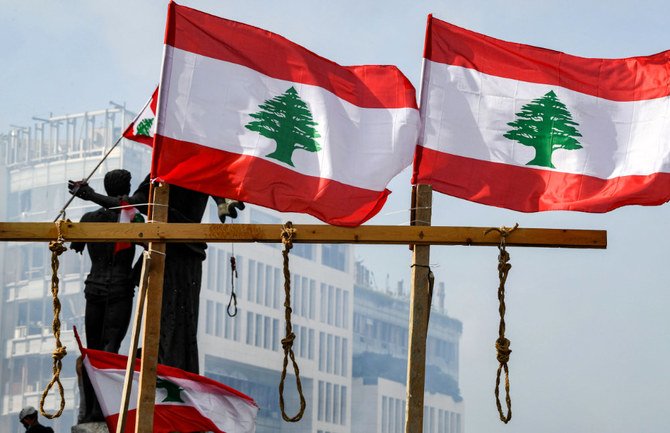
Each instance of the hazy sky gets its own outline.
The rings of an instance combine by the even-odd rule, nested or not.
[[[519,224],[523,227],[590,228],[608,229],[608,250],[587,250],[510,248],[513,266],[508,280],[507,327],[513,350],[510,362],[514,418],[508,426],[498,421],[493,395],[496,364],[494,345],[497,334],[497,249],[481,247],[433,247],[430,260],[438,280],[447,283],[447,311],[465,324],[461,348],[461,389],[466,402],[466,433],[631,433],[664,433],[668,431],[670,335],[670,267],[668,263],[670,207],[631,207],[600,215],[559,212],[528,214],[486,207],[434,193],[433,225],[494,226]],[[182,1],[205,11],[275,31],[340,64],[397,64],[418,89],[426,15],[433,12],[437,17],[492,36],[591,57],[621,57],[650,54],[670,48],[669,2],[665,1],[528,0],[388,1],[234,1]],[[167,1],[14,1],[0,0],[0,131],[6,131],[9,124],[30,125],[32,115],[64,114],[103,108],[111,99],[139,110],[158,81]],[[357,254],[375,273],[381,286],[389,273],[391,282],[409,277],[410,254],[405,247],[358,247]],[[391,183],[392,196],[373,224],[406,224],[409,218],[409,175],[406,170]]]

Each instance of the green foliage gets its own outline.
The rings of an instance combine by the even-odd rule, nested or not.
[[[277,149],[266,156],[293,166],[292,157],[293,152],[298,149],[314,152],[321,150],[321,148],[315,139],[320,137],[315,128],[317,124],[313,119],[312,114],[307,105],[300,97],[294,87],[290,87],[287,91],[277,97],[267,100],[258,107],[262,110],[249,116],[255,119],[244,126],[248,129],[257,132],[266,137],[275,141]]]
[[[516,141],[526,146],[534,147],[536,151],[535,157],[525,165],[534,165],[555,168],[552,162],[552,153],[558,149],[572,150],[581,149],[581,144],[573,137],[582,137],[581,133],[576,128],[579,123],[572,121],[572,116],[565,105],[558,98],[554,91],[549,91],[543,97],[535,99],[523,106],[520,112],[516,113],[517,119],[507,124],[514,128],[503,135],[507,138]]]

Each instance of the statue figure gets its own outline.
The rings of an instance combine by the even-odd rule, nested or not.
[[[71,249],[81,254],[86,247],[91,260],[91,269],[85,281],[84,293],[86,298],[85,319],[87,348],[117,353],[128,329],[131,318],[134,292],[133,263],[135,252],[135,246],[129,243],[98,243],[72,242]],[[129,195],[131,175],[127,170],[112,170],[104,176],[104,188],[110,197],[123,197]],[[105,421],[88,376],[83,373],[84,402],[85,407],[80,422]],[[121,209],[107,209],[102,207],[94,211],[86,213],[81,218],[81,222],[119,222]]]
[[[205,251],[207,245],[201,241],[191,243],[167,243],[166,248],[159,353],[158,362],[195,373],[199,373],[197,334],[199,299],[202,274],[202,263],[206,256]],[[168,222],[177,223],[201,223],[209,195],[176,186],[170,184],[169,199]],[[96,193],[90,186],[83,182],[69,181],[68,187],[70,192],[80,198],[92,201],[106,208],[118,207],[122,201],[137,207],[145,215],[149,198],[150,179],[148,175],[130,197],[107,196]],[[218,207],[219,218],[223,223],[227,215],[235,219],[238,210],[244,209],[244,203],[217,197],[213,197]]]

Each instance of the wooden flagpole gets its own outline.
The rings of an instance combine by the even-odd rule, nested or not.
[[[162,241],[149,243],[149,253],[150,257],[148,273],[148,285],[143,317],[143,334],[142,353],[135,427],[135,433],[149,433],[153,431],[157,365],[160,335],[162,301],[166,243]],[[152,220],[158,222],[167,222],[169,196],[169,188],[167,184],[161,183],[153,190],[152,213]]]
[[[409,334],[408,344],[406,418],[405,433],[422,433],[423,417],[426,353],[426,345],[432,293],[432,274],[429,267],[430,245],[413,245],[410,303]],[[432,205],[432,188],[428,185],[417,185],[413,187],[412,195],[411,226],[427,226],[431,225]]]

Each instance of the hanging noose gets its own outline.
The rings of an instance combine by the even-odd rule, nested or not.
[[[231,272],[231,294],[229,302],[226,311],[229,317],[235,317],[238,311],[237,304],[237,298],[235,290],[235,281],[238,277],[236,265],[236,259],[234,255],[234,249],[230,258]],[[233,309],[231,313],[231,305]]]
[[[58,297],[59,287],[59,280],[58,275],[59,261],[58,257],[67,250],[64,244],[64,239],[62,235],[62,225],[65,221],[61,219],[56,222],[57,230],[57,241],[50,241],[49,248],[52,253],[51,264],[52,271],[51,288],[53,299],[53,320],[52,327],[56,346],[52,355],[53,361],[53,377],[43,392],[40,402],[40,411],[42,415],[49,419],[57,418],[61,415],[65,407],[65,403],[64,390],[60,380],[60,375],[62,368],[62,359],[66,354],[66,347],[62,345],[60,339],[61,327],[60,318],[61,304]],[[60,404],[59,409],[56,413],[52,414],[47,413],[44,408],[45,401],[49,392],[54,385],[57,385],[60,397]]]
[[[510,228],[506,227],[488,229],[484,234],[487,234],[492,231],[498,231],[500,235],[498,266],[499,284],[498,289],[499,311],[500,318],[499,327],[499,335],[495,344],[499,365],[496,376],[495,392],[496,404],[501,421],[507,424],[511,419],[512,415],[508,363],[511,352],[510,345],[510,341],[505,336],[506,325],[504,317],[506,312],[505,295],[505,285],[508,274],[512,266],[509,262],[510,256],[506,249],[506,237],[519,227],[517,222],[514,227]],[[500,391],[501,373],[504,371],[505,377],[504,387],[505,391],[505,401],[507,408],[507,415],[504,414],[500,398]]]
[[[283,419],[288,422],[296,422],[300,420],[304,414],[306,407],[306,403],[302,388],[298,367],[292,347],[295,339],[295,335],[292,331],[291,315],[292,311],[290,301],[290,282],[289,259],[289,252],[293,245],[292,240],[296,232],[289,220],[282,228],[281,238],[284,248],[282,252],[283,258],[284,289],[285,293],[285,300],[284,304],[285,310],[286,336],[281,340],[282,346],[284,352],[283,365],[279,387],[280,407]],[[289,357],[292,363],[296,379],[296,386],[299,394],[300,404],[300,410],[295,416],[289,417],[285,411],[284,398],[283,394]]]

